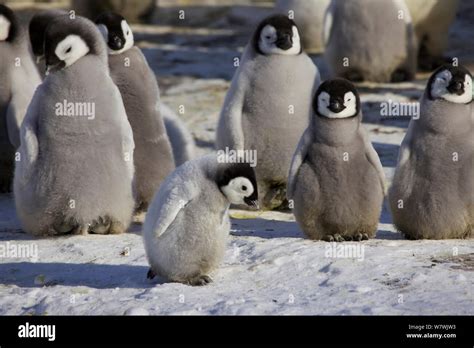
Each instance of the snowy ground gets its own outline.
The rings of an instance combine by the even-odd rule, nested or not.
[[[78,236],[53,239],[36,239],[24,233],[16,219],[12,196],[0,196],[0,315],[107,314],[121,315],[125,313],[177,314],[474,314],[474,240],[406,241],[394,230],[389,213],[384,208],[376,239],[361,243],[342,243],[360,253],[347,258],[331,254],[333,244],[305,240],[291,214],[274,212],[256,213],[233,211],[233,225],[225,260],[210,286],[199,288],[145,279],[148,268],[140,234],[141,226],[138,222],[132,226],[129,233],[119,236]],[[158,76],[164,101],[177,111],[180,105],[186,106],[183,118],[192,131],[202,154],[212,149],[218,113],[233,73],[232,58],[239,55],[248,37],[251,25],[245,15],[251,13],[250,22],[270,12],[270,8],[241,6],[231,9],[225,6],[215,8],[191,7],[190,21],[184,24],[172,19],[177,9],[168,7],[157,14],[159,26],[135,25],[137,40]],[[398,149],[409,121],[405,118],[381,118],[379,102],[386,100],[415,101],[423,91],[427,76],[421,74],[416,82],[397,85],[381,85],[367,84],[360,86],[366,125],[390,181],[396,162]],[[465,41],[472,42],[474,5],[464,0],[462,14],[453,26],[449,53],[458,57],[474,71],[474,46],[468,47]],[[11,257],[11,251],[25,245],[33,258]],[[315,56],[315,60],[325,76],[326,70],[321,57]],[[9,257],[1,257],[5,248],[10,251]]]

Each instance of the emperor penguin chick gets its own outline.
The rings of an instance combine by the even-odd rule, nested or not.
[[[474,113],[472,99],[472,74],[462,66],[444,65],[432,74],[420,103],[420,114],[418,118],[412,118],[400,149],[398,162],[389,197],[394,224],[408,239],[437,239],[472,238],[474,229]]]
[[[133,134],[124,109],[120,93],[109,75],[106,46],[98,30],[92,22],[79,16],[72,20],[66,15],[55,19],[48,27],[45,34],[45,54],[48,76],[36,91],[21,128],[20,160],[15,168],[14,190],[17,213],[25,231],[37,235],[58,235],[70,233],[84,233],[114,234],[124,232],[130,223],[134,204],[132,192],[133,169]]]
[[[302,137],[293,158],[288,181],[288,199],[293,201],[296,220],[306,235],[311,239],[341,242],[345,240],[363,240],[375,237],[384,196],[384,175],[381,163],[361,123],[362,117],[359,94],[351,83],[343,79],[326,80],[318,89],[313,102],[314,113],[311,124]]]
[[[159,275],[172,281],[186,283],[192,285],[204,285],[211,282],[210,273],[217,268],[223,257],[230,228],[228,212],[230,204],[244,204],[256,207],[258,200],[257,184],[254,171],[249,164],[221,161],[219,156],[212,154],[188,162],[177,168],[163,183],[154,199],[146,216],[143,232],[145,249],[150,267],[149,278]]]
[[[134,45],[134,39],[132,31],[125,19],[119,15],[112,13],[105,13],[98,17],[96,22],[106,38],[109,52],[109,65],[112,78],[120,90],[128,118],[133,131],[135,144],[134,160],[135,166],[135,188],[137,212],[148,210],[148,206],[163,180],[173,171],[175,165],[171,146],[160,111],[159,90],[155,76],[140,49]]]
[[[325,45],[325,59],[334,75],[358,82],[365,80],[375,82],[398,82],[412,80],[416,72],[416,40],[408,8],[403,0],[360,0],[356,1],[334,0],[329,7],[325,19],[324,31]]]
[[[41,80],[32,58],[27,35],[14,12],[6,6],[0,4],[0,193],[10,192],[13,180],[15,153],[20,144],[20,127],[25,116],[27,108],[35,91]]]
[[[331,1],[329,0],[276,0],[275,8],[279,13],[283,13],[290,16],[296,23],[301,32],[301,37],[304,49],[308,52],[313,52],[318,53],[324,51],[323,33],[324,17],[327,9]]]
[[[287,16],[277,15],[263,20],[255,31],[253,39],[247,46],[224,102],[218,126],[216,144],[219,150],[229,149],[241,154],[255,152],[257,157],[256,172],[259,189],[260,205],[266,209],[278,208],[285,205],[287,176],[293,153],[299,139],[309,123],[311,112],[311,95],[320,82],[318,69],[311,60],[302,50],[298,28]]]

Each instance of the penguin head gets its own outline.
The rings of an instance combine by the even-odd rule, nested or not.
[[[96,19],[96,22],[107,43],[110,54],[121,54],[134,46],[134,37],[131,29],[124,17],[114,13],[109,12],[101,15]]]
[[[44,50],[47,68],[47,72],[60,70],[69,67],[86,55],[102,55],[106,48],[100,45],[105,46],[100,38],[100,33],[93,23],[87,19],[80,17],[61,16],[55,19],[46,29],[45,38]]]
[[[445,64],[435,71],[428,82],[427,92],[430,100],[441,99],[452,103],[463,104],[467,104],[471,102],[473,98],[473,86],[472,75],[467,69],[462,66],[453,66],[450,64]]]
[[[299,55],[302,51],[301,42],[298,29],[294,21],[284,15],[274,15],[263,20],[258,26],[253,38],[253,43],[255,51],[263,55]]]
[[[16,16],[12,10],[8,7],[0,3],[0,42],[4,41],[8,42],[12,42],[17,37],[18,31],[18,21]]]
[[[221,168],[218,172],[216,182],[220,190],[226,197],[231,204],[241,205],[244,204],[249,206],[258,208],[258,194],[255,170],[247,163],[232,163]]]
[[[56,17],[62,15],[66,15],[66,12],[61,10],[50,10],[46,11],[42,11],[34,15],[29,24],[29,32],[30,40],[33,52],[34,55],[39,58],[44,58],[44,38],[47,27],[52,20]]]
[[[322,83],[319,87],[315,95],[313,102],[313,108],[315,112],[319,117],[323,117],[331,119],[338,119],[351,118],[357,116],[360,111],[360,97],[354,85],[350,82],[341,78],[335,78],[337,79],[328,80]]]

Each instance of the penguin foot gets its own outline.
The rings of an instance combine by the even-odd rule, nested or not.
[[[203,286],[213,282],[212,278],[206,275],[201,275],[188,280],[188,284],[192,286]]]
[[[94,234],[108,234],[111,227],[111,222],[109,218],[105,217],[99,217],[97,220],[92,223],[89,229],[89,233]]]
[[[339,234],[336,234],[332,235],[327,235],[323,237],[323,240],[329,242],[343,242],[345,241],[344,237],[343,237]]]
[[[150,268],[147,274],[147,279],[151,279],[150,280],[155,278],[156,277],[156,273]]]
[[[353,236],[352,237],[353,241],[358,241],[369,240],[369,238],[368,234],[364,233],[357,233]]]

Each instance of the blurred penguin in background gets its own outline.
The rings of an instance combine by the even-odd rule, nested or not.
[[[410,12],[418,42],[418,65],[421,70],[431,71],[445,63],[447,59],[443,55],[447,47],[449,31],[449,28],[455,18],[459,3],[459,0],[405,0]]]
[[[331,1],[332,0],[276,0],[275,10],[279,13],[287,14],[290,18],[294,20],[300,30],[303,46],[306,52],[314,53],[319,53],[324,50],[323,35],[323,26],[325,13]]]
[[[325,49],[325,59],[333,75],[345,78],[354,82],[368,81],[383,83],[408,81],[414,78],[416,71],[416,39],[407,6],[403,0],[360,0],[356,1],[332,0],[325,17],[324,33]]]
[[[0,4],[0,193],[10,192],[13,178],[15,153],[20,144],[20,128],[26,113],[29,104],[37,87],[40,83],[41,79],[33,60],[27,34],[23,27],[21,26],[15,13],[8,7]]]

